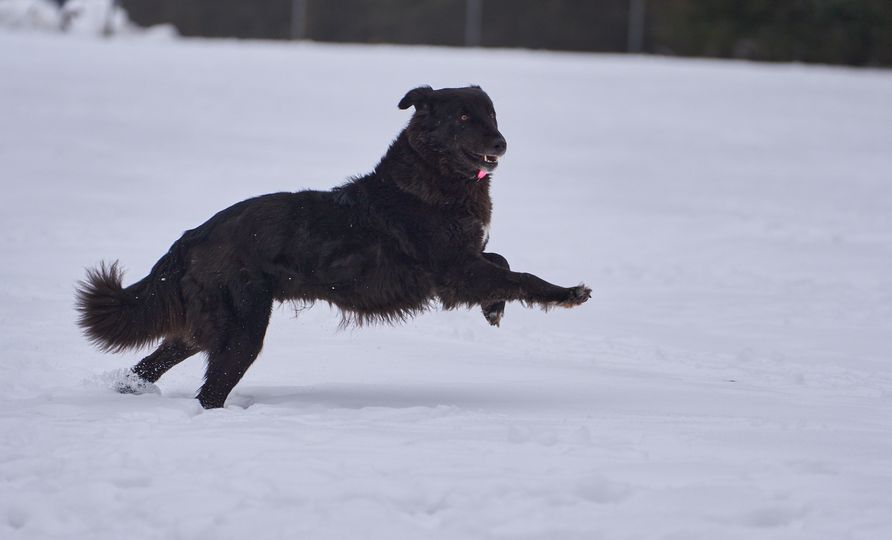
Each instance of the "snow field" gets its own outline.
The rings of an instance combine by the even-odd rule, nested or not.
[[[125,38],[109,41],[7,32],[0,35],[0,166],[4,201],[0,222],[0,536],[12,538],[665,538],[885,538],[892,534],[892,379],[889,368],[892,327],[892,107],[892,74],[881,71],[576,54]],[[222,410],[202,411],[192,396],[200,383],[203,362],[192,358],[158,381],[160,393],[132,396],[109,392],[109,373],[134,364],[141,354],[103,355],[91,349],[74,326],[73,287],[85,268],[103,259],[121,259],[130,281],[140,278],[178,235],[234,201],[265,192],[329,187],[371,168],[409,117],[395,103],[414,85],[454,86],[477,82],[492,95],[510,149],[494,178],[492,248],[520,268],[567,286],[584,280],[596,294],[580,309],[544,312],[510,304],[500,329],[490,328],[477,311],[432,312],[401,326],[337,331],[338,316],[322,304],[294,316],[289,306],[276,310],[263,353]]]

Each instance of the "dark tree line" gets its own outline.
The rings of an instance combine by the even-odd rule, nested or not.
[[[744,2],[732,0],[673,0],[668,2],[654,1],[650,32],[652,51],[691,56],[705,56],[776,61],[793,61],[856,65],[892,66],[892,3],[888,0],[748,0]]]
[[[873,66],[892,66],[892,0],[639,0],[644,9],[641,20],[631,16],[633,0],[479,0],[479,45],[486,47],[517,47],[580,51],[623,52],[630,48],[630,33],[640,22],[642,51],[651,53],[735,58],[774,61],[794,61]],[[468,0],[203,0],[121,0],[134,22],[146,25],[168,22],[176,25],[182,35],[195,36],[283,39],[299,36],[318,41],[419,44],[462,46],[467,40]]]

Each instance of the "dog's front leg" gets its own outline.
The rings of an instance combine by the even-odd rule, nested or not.
[[[494,303],[480,305],[482,309],[485,318],[490,325],[498,327],[503,316],[506,305],[505,300],[501,300]],[[485,252],[481,255],[488,261],[506,270],[510,270],[510,266],[507,260],[502,256],[496,253],[489,253]]]
[[[590,298],[592,290],[584,285],[566,288],[551,284],[533,274],[514,272],[493,263],[481,254],[453,267],[448,279],[440,286],[440,295],[445,305],[472,304],[489,305],[504,301],[520,301],[547,307],[555,306],[572,307],[582,304]]]

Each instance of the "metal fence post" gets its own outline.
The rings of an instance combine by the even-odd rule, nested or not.
[[[629,13],[628,36],[627,52],[632,53],[639,53],[643,52],[644,44],[644,32],[646,4],[646,0],[630,0],[629,5]]]
[[[291,11],[291,39],[296,40],[302,40],[306,38],[306,18],[307,4],[308,0],[292,0]]]
[[[465,34],[465,46],[472,47],[480,46],[482,34],[482,4],[483,0],[466,0],[466,7]]]

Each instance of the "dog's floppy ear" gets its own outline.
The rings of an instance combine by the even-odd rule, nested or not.
[[[416,110],[420,108],[428,105],[430,99],[433,95],[433,89],[429,86],[422,86],[410,90],[401,100],[398,105],[399,109],[405,110],[411,106],[415,106]]]

